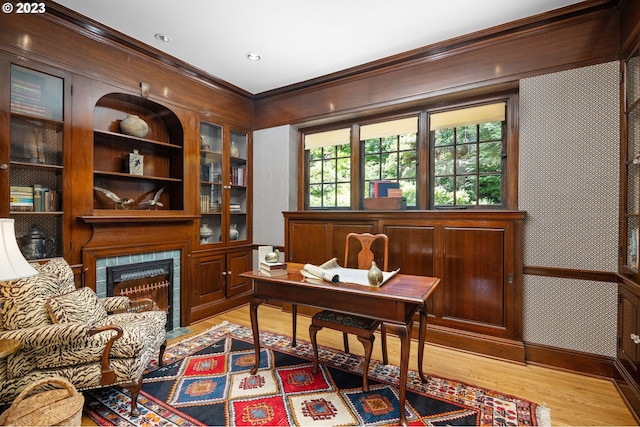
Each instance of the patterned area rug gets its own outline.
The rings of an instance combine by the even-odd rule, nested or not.
[[[321,425],[398,425],[398,367],[372,360],[370,368],[370,392],[362,392],[362,358],[328,348],[320,348],[321,369],[315,375],[311,373],[313,354],[310,342],[299,341],[297,348],[291,348],[289,336],[261,332],[262,351],[260,368],[256,375],[249,374],[254,359],[251,329],[233,324],[225,323],[204,333],[168,348],[165,356],[166,366],[159,368],[154,360],[145,376],[139,400],[141,415],[135,419],[129,416],[130,399],[127,390],[117,387],[85,391],[85,414],[99,425],[179,426],[202,425],[258,426]],[[530,401],[446,379],[430,376],[425,384],[421,382],[417,372],[409,371],[407,388],[407,420],[410,425],[550,425],[548,410]]]

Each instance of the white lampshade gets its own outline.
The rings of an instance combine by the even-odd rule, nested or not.
[[[37,271],[32,267],[29,264],[22,254],[17,244],[14,227],[14,219],[0,218],[0,281],[4,281],[13,280],[25,277],[36,275]]]

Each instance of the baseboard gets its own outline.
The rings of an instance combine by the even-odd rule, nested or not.
[[[532,364],[591,376],[611,379],[615,377],[616,369],[614,365],[615,359],[608,357],[556,347],[499,338],[440,326],[428,323],[426,341],[429,343],[510,362]],[[300,305],[298,309],[299,314],[311,315],[317,310]],[[290,312],[291,308],[290,304],[280,304],[284,312]],[[417,339],[418,328],[414,326],[412,336]]]
[[[525,364],[525,350],[523,342],[519,341],[511,340],[444,327],[427,323],[426,341],[430,343],[456,349],[497,359],[518,363]],[[416,333],[418,328],[414,328]]]
[[[529,343],[525,343],[526,355],[526,359],[527,363],[547,367],[564,370],[596,377],[614,378],[615,372],[615,359],[609,357],[539,344]]]

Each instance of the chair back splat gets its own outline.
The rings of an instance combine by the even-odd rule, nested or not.
[[[369,269],[375,258],[375,255],[371,248],[376,240],[381,239],[384,245],[383,264],[382,268],[383,272],[388,270],[388,236],[384,234],[378,234],[374,235],[370,233],[364,233],[360,234],[356,233],[349,233],[346,238],[344,265],[346,268],[348,265],[350,250],[350,243],[352,240],[356,240],[360,242],[361,248],[357,256],[357,269]]]

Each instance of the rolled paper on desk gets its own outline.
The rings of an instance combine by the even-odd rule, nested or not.
[[[306,277],[320,279],[333,283],[338,283],[340,279],[338,274],[331,273],[317,266],[315,266],[310,264],[306,264],[300,272]]]

